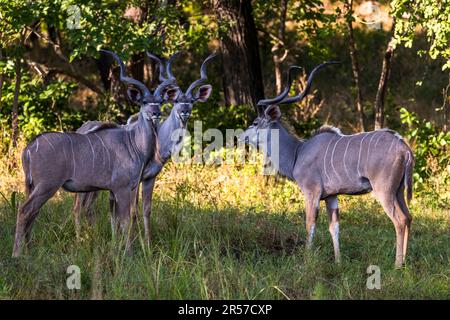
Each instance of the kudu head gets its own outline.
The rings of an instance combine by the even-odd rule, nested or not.
[[[119,66],[119,81],[123,83],[127,86],[127,94],[130,101],[140,107],[139,113],[143,116],[145,120],[150,121],[156,127],[158,124],[161,117],[161,105],[166,102],[174,101],[179,96],[179,89],[174,85],[175,81],[173,77],[163,80],[156,88],[153,93],[141,82],[126,75],[124,63],[121,60],[116,53],[106,50],[99,50],[103,53],[112,56]]]
[[[292,72],[297,69],[302,69],[298,66],[289,66],[287,84],[283,91],[277,96],[273,98],[260,100],[257,105],[257,116],[251,125],[239,136],[239,140],[243,141],[256,147],[259,145],[267,143],[264,139],[268,136],[260,134],[262,130],[269,130],[275,128],[281,117],[281,113],[279,105],[293,103],[303,100],[310,90],[314,76],[319,70],[328,65],[337,64],[340,62],[330,61],[319,65],[313,69],[309,76],[305,87],[303,91],[297,95],[292,97],[288,97],[289,91],[293,81]]]
[[[180,123],[180,127],[185,128],[189,118],[192,113],[193,105],[196,102],[206,102],[212,91],[212,86],[208,84],[202,85],[207,79],[206,70],[206,64],[216,56],[216,54],[211,54],[202,63],[200,71],[200,78],[191,83],[187,90],[184,92],[180,91],[178,95],[172,100],[173,104],[172,114],[174,112]],[[173,75],[171,67],[174,55],[169,60],[166,66],[166,71],[167,77],[175,79]],[[158,62],[161,67],[162,63],[156,56],[147,53],[148,56]],[[163,73],[163,69],[160,69],[160,78]]]

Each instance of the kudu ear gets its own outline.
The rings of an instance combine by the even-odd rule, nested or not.
[[[196,102],[197,101],[202,102],[206,102],[208,99],[212,91],[212,86],[210,85],[202,85],[197,91],[194,98]]]
[[[139,105],[142,98],[140,91],[134,88],[130,87],[128,88],[127,89],[127,93],[129,100],[133,103],[137,105]]]
[[[180,94],[180,91],[178,87],[171,87],[165,91],[163,97],[164,97],[164,101],[171,102],[173,102],[177,100]]]
[[[264,113],[265,117],[271,121],[275,121],[280,119],[281,117],[281,113],[280,109],[278,105],[271,105],[265,109]]]

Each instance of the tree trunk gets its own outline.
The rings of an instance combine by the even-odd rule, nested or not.
[[[15,80],[15,85],[13,97],[12,114],[12,135],[11,139],[12,145],[11,151],[16,149],[17,145],[18,135],[18,108],[19,100],[20,88],[22,77],[22,59],[21,55],[18,55],[15,60],[15,71],[16,75]],[[20,36],[19,45],[22,49],[23,48],[25,40],[26,33],[26,29],[22,29]],[[15,159],[11,166],[16,167]]]
[[[220,49],[222,57],[223,77],[223,85],[225,96],[225,101],[227,105],[240,105],[244,104],[256,106],[257,101],[264,97],[264,90],[263,85],[258,41],[257,34],[252,12],[251,1],[243,0],[212,0],[218,19],[220,25],[229,25],[227,33],[222,35],[220,43]]]
[[[272,48],[273,57],[275,73],[276,90],[276,94],[281,93],[282,89],[282,70],[281,65],[287,56],[288,51],[285,47],[285,28],[286,16],[287,12],[288,0],[281,0],[280,24],[279,26],[277,38],[275,39],[276,43]]]
[[[1,103],[2,99],[2,91],[4,80],[4,75],[2,71],[0,74],[0,108],[1,110],[2,101]],[[0,49],[0,62],[3,61],[3,52],[1,46]]]
[[[349,0],[345,3],[347,19],[347,24],[349,35],[349,51],[351,59],[353,78],[356,89],[356,111],[359,117],[359,126],[363,131],[367,131],[367,123],[363,107],[363,100],[361,87],[360,80],[360,70],[358,61],[356,45],[355,45],[352,21],[353,5],[353,0]]]
[[[374,108],[375,117],[374,128],[379,129],[384,126],[384,103],[389,77],[392,60],[393,53],[394,49],[394,44],[395,20],[393,20],[392,35],[385,52],[383,62],[379,83],[375,101]]]
[[[15,86],[13,99],[12,112],[12,147],[14,150],[17,146],[18,134],[18,106],[20,90],[21,81],[22,73],[21,62],[21,58],[17,56],[15,63],[15,73],[16,71]]]

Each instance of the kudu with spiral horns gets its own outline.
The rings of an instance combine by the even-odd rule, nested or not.
[[[266,155],[269,151],[268,146],[274,143],[271,139],[275,136],[279,137],[278,144],[278,173],[297,183],[305,197],[306,215],[307,247],[311,247],[315,230],[320,200],[325,200],[329,221],[329,230],[333,243],[336,263],[341,260],[339,244],[339,219],[338,196],[343,194],[356,195],[372,192],[396,227],[396,253],[395,266],[400,267],[405,261],[408,237],[412,219],[404,195],[404,189],[407,188],[407,200],[412,197],[412,175],[414,160],[413,152],[398,133],[388,129],[384,129],[344,136],[339,129],[329,126],[323,126],[308,140],[300,140],[288,132],[280,120],[281,114],[278,105],[301,101],[308,93],[316,71],[334,62],[328,62],[318,66],[310,74],[304,91],[296,96],[287,98],[291,81],[290,76],[286,89],[276,98],[258,101],[258,115],[251,126],[239,137],[260,148]]]

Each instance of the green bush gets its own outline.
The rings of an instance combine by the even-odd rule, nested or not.
[[[415,160],[415,174],[414,172],[415,187],[420,188],[432,175],[443,175],[445,182],[450,181],[450,153],[447,151],[450,144],[450,132],[441,131],[432,123],[423,119],[419,119],[416,113],[410,112],[405,108],[400,108],[401,122],[409,127],[405,133],[405,135],[414,148]]]

